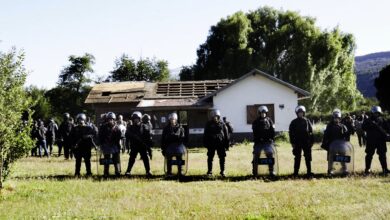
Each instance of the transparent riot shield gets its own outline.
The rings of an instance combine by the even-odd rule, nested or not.
[[[279,171],[278,162],[278,158],[277,151],[273,143],[268,143],[266,144],[256,145],[254,146],[253,157],[253,174],[254,176],[263,175],[277,175]]]
[[[178,175],[178,176],[186,174],[188,169],[188,152],[186,148],[183,144],[172,144],[167,147],[165,155],[164,168],[165,174],[169,176],[172,175]]]
[[[330,144],[328,154],[328,174],[333,175],[347,175],[354,172],[354,149],[351,143],[347,141],[341,140],[335,140]]]
[[[104,166],[107,165],[109,166],[109,171],[111,171],[109,174],[109,175],[114,174],[114,163],[113,154],[110,154],[110,157],[105,158],[103,151],[99,148],[97,148],[96,152],[97,170],[97,175],[99,176],[104,174]]]

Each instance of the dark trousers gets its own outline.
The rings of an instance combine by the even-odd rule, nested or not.
[[[84,159],[85,167],[86,167],[86,171],[87,175],[91,175],[92,174],[91,169],[91,151],[89,150],[86,150],[82,151],[75,151],[74,154],[76,160],[75,169],[75,175],[80,175],[80,171],[81,167],[82,159]]]
[[[303,151],[308,174],[311,173],[311,167],[312,153],[311,146],[309,145],[305,145],[301,144],[299,145],[295,145],[295,146],[292,151],[293,155],[295,156],[294,161],[294,174],[297,175],[299,171],[302,154],[302,150]]]
[[[57,145],[58,147],[58,157],[61,156],[63,147],[63,141],[58,141]]]
[[[66,140],[68,141],[65,141],[63,142],[64,154],[65,159],[73,158],[73,153],[71,148],[70,141]]]
[[[121,170],[120,163],[120,152],[112,154],[104,154],[104,159],[107,161],[112,160],[114,165],[115,173],[117,176],[120,175]],[[108,176],[109,174],[109,164],[105,164],[104,167],[104,176]]]
[[[220,168],[221,173],[223,173],[225,168],[225,164],[226,150],[223,146],[219,145],[213,145],[206,148],[208,149],[207,153],[208,159],[207,158],[208,168],[208,173],[212,173],[213,161],[214,156],[216,151],[219,158]]]
[[[387,169],[387,162],[386,155],[387,149],[386,142],[382,142],[376,141],[378,142],[372,141],[368,141],[367,144],[365,152],[366,152],[366,158],[365,156],[366,164],[366,170],[368,170],[371,168],[371,164],[374,153],[375,155],[375,150],[379,157],[379,160],[383,170],[386,171]]]
[[[143,161],[146,173],[149,173],[150,171],[150,166],[149,159],[147,153],[147,149],[142,148],[138,148],[134,147],[135,148],[131,148],[130,154],[127,171],[126,172],[130,173],[133,166],[137,157],[138,153],[141,155],[141,158]]]
[[[360,148],[361,147],[365,145],[366,145],[366,137],[364,133],[357,133],[357,135]]]

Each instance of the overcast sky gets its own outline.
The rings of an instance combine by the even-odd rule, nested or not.
[[[136,59],[143,57],[154,57],[168,61],[170,69],[177,69],[184,65],[192,65],[196,59],[196,50],[201,43],[205,42],[210,26],[216,24],[219,20],[240,10],[247,12],[262,6],[271,6],[277,9],[298,11],[302,16],[311,16],[317,19],[317,25],[323,29],[331,29],[338,25],[343,32],[351,33],[356,37],[357,47],[356,55],[360,55],[383,51],[390,51],[390,12],[390,1],[382,0],[326,0],[322,1],[310,0],[209,0],[110,0],[90,0],[33,0],[0,0],[0,51],[7,51],[14,46],[18,49],[23,49],[26,54],[26,66],[31,72],[26,83],[46,88],[55,86],[60,72],[68,63],[68,55],[82,55],[87,52],[92,54],[96,57],[95,71],[96,75],[106,75],[114,68],[114,60],[124,53]]]

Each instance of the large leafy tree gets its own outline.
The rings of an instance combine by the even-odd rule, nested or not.
[[[45,93],[45,97],[47,97],[49,101],[52,105],[52,109],[53,113],[56,117],[60,117],[62,113],[67,112],[71,114],[71,115],[75,115],[81,112],[92,113],[88,106],[84,104],[85,99],[90,91],[91,89],[90,82],[92,82],[91,75],[94,71],[92,67],[95,61],[95,59],[93,55],[87,53],[82,56],[77,56],[73,55],[69,56],[69,60],[70,64],[63,69],[60,74],[58,83],[56,87],[50,90]]]
[[[356,88],[356,78],[353,71],[355,43],[352,35],[343,33],[338,28],[328,31],[321,31],[315,24],[315,19],[310,17],[304,17],[295,12],[276,10],[268,7],[264,7],[248,13],[238,12],[220,21],[216,25],[211,27],[209,35],[205,43],[200,46],[197,52],[198,57],[195,65],[183,68],[180,74],[182,80],[196,80],[226,78],[234,79],[239,77],[252,69],[257,68],[281,79],[311,92],[311,99],[304,102],[311,110],[324,112],[336,107],[349,110],[354,109],[362,97]]]
[[[145,58],[135,61],[134,59],[130,58],[124,53],[121,57],[115,60],[115,67],[111,74],[108,78],[108,81],[113,81],[117,82],[126,81],[166,81],[169,77],[169,73],[168,64],[165,60],[160,60]]]
[[[34,100],[34,104],[31,108],[33,112],[32,117],[34,120],[41,119],[45,119],[43,120],[50,118],[52,113],[52,107],[47,97],[45,97],[46,90],[45,89],[41,89],[35,86],[31,86],[27,88],[27,93],[29,97],[33,100]]]
[[[94,72],[92,66],[95,62],[95,59],[93,55],[87,53],[81,56],[70,55],[69,60],[70,64],[61,71],[59,78],[58,85],[79,92],[83,89],[83,87],[92,81],[88,74]]]
[[[376,96],[379,101],[380,104],[385,110],[390,111],[390,95],[389,97],[390,91],[390,65],[389,65],[385,67],[380,71],[378,78],[375,79],[375,86],[377,90]]]
[[[22,121],[22,117],[26,111],[27,112],[32,103],[25,90],[23,87],[26,79],[27,73],[23,65],[24,59],[23,53],[17,53],[14,49],[7,53],[0,53],[0,134],[0,188],[3,188],[3,182],[10,172],[11,165],[18,159],[26,155],[34,144],[30,137],[31,118],[23,122]]]

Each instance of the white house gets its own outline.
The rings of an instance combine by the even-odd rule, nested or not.
[[[132,111],[138,110],[151,115],[158,145],[159,134],[168,121],[166,116],[172,112],[177,112],[179,116],[179,121],[186,129],[189,138],[188,145],[198,146],[202,143],[203,129],[208,118],[208,112],[216,107],[234,126],[234,135],[236,140],[251,139],[252,135],[251,123],[257,116],[257,108],[261,105],[268,105],[269,115],[275,123],[276,131],[287,131],[290,121],[296,117],[294,111],[299,99],[309,98],[310,93],[258,70],[254,69],[240,78],[235,80],[182,81],[176,82],[163,82],[159,83],[137,82],[106,83],[95,85],[84,103],[90,104],[98,117],[103,112],[111,111],[129,117]]]
[[[269,113],[275,124],[275,131],[288,131],[290,122],[296,117],[295,110],[299,99],[307,98],[310,94],[306,91],[278,79],[258,70],[253,70],[225,87],[203,98],[206,99],[212,97],[214,108],[220,109],[222,115],[226,116],[228,120],[234,125],[235,132],[240,133],[245,133],[252,132],[251,124],[255,117],[258,106],[262,105],[266,105],[270,111]]]

